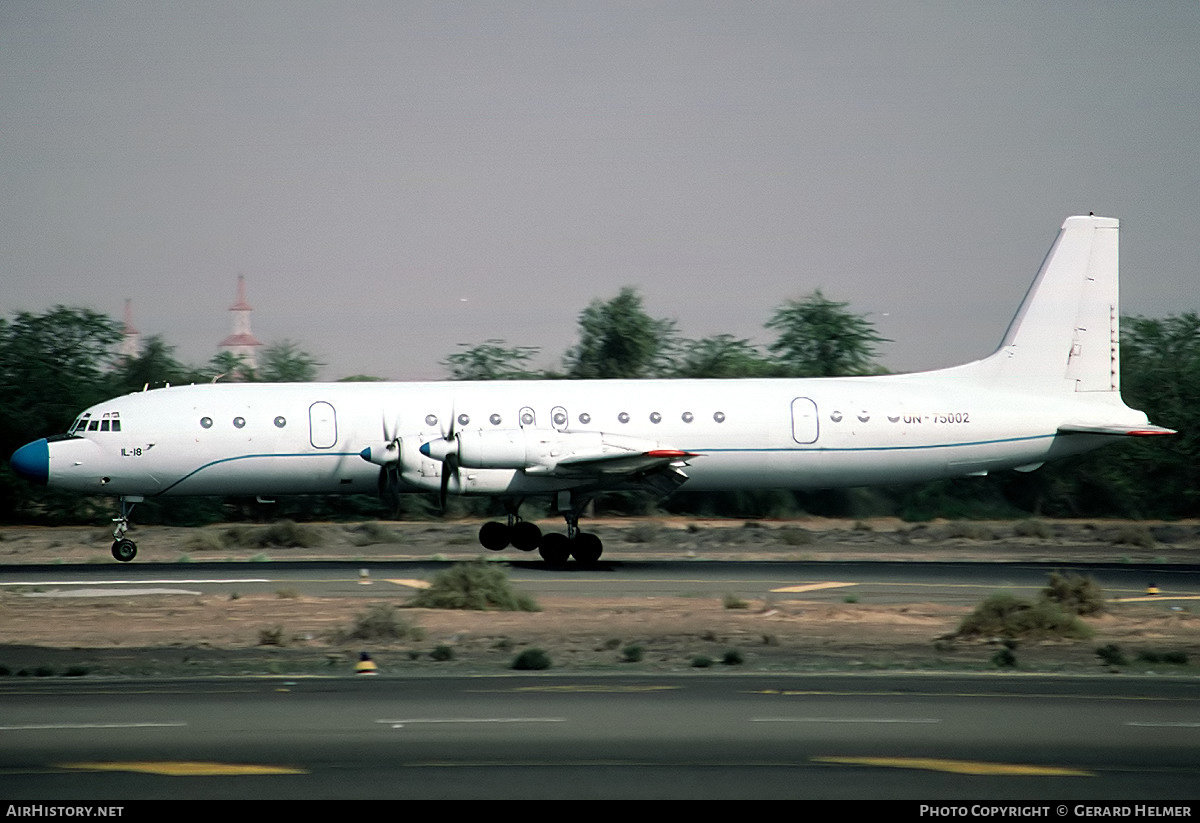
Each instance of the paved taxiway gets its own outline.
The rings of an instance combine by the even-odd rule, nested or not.
[[[375,679],[0,683],[0,795],[5,801],[166,798],[833,798],[1142,799],[1155,802],[1194,797],[1200,782],[1200,685],[1193,679],[917,676],[707,675],[637,677],[570,675]]]

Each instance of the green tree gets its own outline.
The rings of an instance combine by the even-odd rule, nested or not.
[[[3,338],[0,342],[0,384],[6,388],[0,399],[5,411],[0,416],[0,428],[23,442],[35,434],[62,432],[81,410],[111,394],[110,371],[115,361],[114,346],[121,336],[120,325],[111,318],[87,309],[66,307],[60,305],[41,315],[23,312],[2,327]]]
[[[1139,317],[1121,318],[1121,395],[1129,406],[1146,411],[1153,423],[1178,430],[1172,437],[1134,438],[1090,454],[1046,466],[1036,474],[1043,475],[1038,490],[1051,514],[1115,515],[1145,517],[1192,517],[1200,515],[1200,316],[1191,312],[1159,319]]]
[[[0,321],[0,410],[0,454],[6,458],[17,447],[40,436],[64,432],[79,412],[113,394],[109,373],[114,362],[114,346],[121,336],[121,326],[115,320],[93,311],[59,305],[43,314],[20,312],[10,321]],[[17,512],[28,512],[34,503],[41,512],[57,515],[69,506],[80,509],[79,499],[67,501],[61,493],[52,493],[16,479],[6,460],[0,461],[0,517],[10,521]]]
[[[564,361],[568,377],[579,379],[609,379],[651,377],[669,373],[675,333],[674,321],[651,318],[643,308],[641,297],[633,287],[624,287],[615,298],[606,302],[595,300],[579,315],[579,343],[567,352]]]
[[[736,338],[729,334],[720,334],[715,336],[693,341],[684,341],[678,348],[678,353],[672,368],[672,376],[687,378],[735,378],[772,376],[778,369],[749,340]]]
[[[782,372],[790,376],[807,377],[822,377],[871,374],[882,371],[875,361],[878,344],[889,341],[879,335],[866,317],[847,310],[847,303],[828,300],[819,289],[804,298],[789,301],[777,308],[765,326],[777,333],[778,339],[769,346]]]
[[[206,370],[208,380],[222,380],[228,382],[253,382],[258,379],[255,371],[245,362],[245,358],[230,351],[220,351],[209,360]]]
[[[309,382],[316,379],[318,368],[324,364],[318,361],[314,356],[300,348],[299,344],[294,341],[287,339],[270,344],[264,349],[256,379],[265,382],[275,383],[290,382]]]
[[[113,394],[123,394],[142,390],[145,387],[154,387],[195,382],[198,376],[194,371],[177,360],[174,355],[175,347],[169,345],[157,334],[146,339],[141,352],[137,357],[121,358],[113,374]]]
[[[503,339],[491,339],[475,345],[459,344],[460,351],[448,356],[441,364],[446,368],[453,380],[499,380],[534,379],[542,376],[539,372],[528,369],[527,364],[540,350],[536,347],[523,346],[509,347]]]

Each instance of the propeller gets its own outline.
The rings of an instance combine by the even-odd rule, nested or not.
[[[381,424],[384,448],[367,447],[359,454],[364,460],[380,465],[377,484],[380,498],[392,502],[394,509],[398,501],[400,478],[400,459],[401,445],[394,416],[390,421],[386,411],[382,416]]]
[[[455,428],[457,424],[453,402],[450,409],[448,428],[443,426],[441,440],[428,441],[420,446],[419,451],[428,458],[441,461],[443,465],[441,475],[439,494],[439,502],[441,511],[445,513],[450,479],[452,472],[457,480],[459,467],[458,458],[458,449],[459,445]]]

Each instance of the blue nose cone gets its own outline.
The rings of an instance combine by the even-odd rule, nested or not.
[[[13,453],[10,460],[10,465],[15,473],[29,482],[46,485],[48,480],[49,458],[48,440],[43,438],[24,445]]]

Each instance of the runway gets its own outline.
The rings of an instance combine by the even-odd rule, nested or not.
[[[593,798],[730,799],[734,798],[1043,799],[1142,799],[1155,802],[1193,798],[1200,783],[1200,686],[1193,680],[915,675],[811,676],[753,675],[635,677],[572,675],[305,680],[239,680],[97,683],[3,683],[0,687],[0,793],[7,801],[226,798],[448,799]]]
[[[1200,566],[1192,564],[1128,564],[828,561],[812,562],[797,561],[717,562],[661,561],[602,563],[592,567],[552,568],[540,562],[507,563],[512,583],[534,595],[629,597],[717,595],[733,591],[746,596],[801,597],[806,600],[836,602],[850,594],[879,603],[930,602],[973,604],[998,589],[1028,596],[1045,586],[1049,573],[1073,571],[1095,577],[1109,597],[1123,600],[1145,596],[1150,585],[1158,589],[1157,600],[1200,600]],[[411,586],[450,566],[450,562],[422,561],[400,562],[316,562],[60,565],[25,565],[0,568],[0,591],[39,588],[45,592],[97,597],[109,592],[138,591],[228,593],[274,592],[283,585],[305,594],[327,597],[379,597],[379,588]]]

